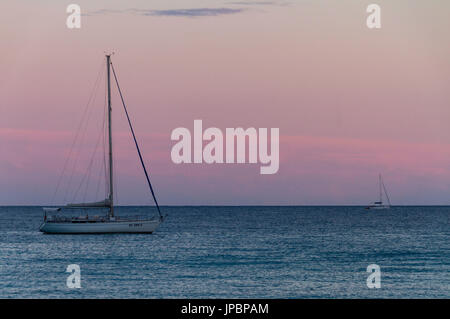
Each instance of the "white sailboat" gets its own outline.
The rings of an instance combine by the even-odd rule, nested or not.
[[[381,174],[379,174],[379,200],[367,206],[366,209],[390,209],[391,205],[389,197],[387,191],[383,182]],[[385,195],[387,200],[387,204],[383,203],[383,191]]]
[[[96,202],[89,203],[69,204],[62,207],[58,207],[44,208],[44,219],[39,229],[42,232],[50,234],[91,234],[114,233],[151,233],[155,231],[159,225],[164,221],[150,181],[131,123],[111,60],[111,55],[106,55],[107,78],[108,112],[108,136],[109,144],[108,155],[109,161],[108,165],[109,171],[109,193],[106,199]],[[111,68],[113,73],[122,102],[128,122],[145,175],[153,198],[155,202],[159,216],[151,218],[147,217],[137,217],[127,218],[116,216],[114,212],[113,166],[112,138],[111,125],[111,95],[110,74]],[[66,211],[72,212],[76,211],[83,213],[76,217],[67,217],[61,214]],[[92,216],[92,211],[100,211],[106,211],[106,215],[102,216],[96,215]]]

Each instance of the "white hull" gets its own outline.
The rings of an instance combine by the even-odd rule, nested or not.
[[[390,209],[390,206],[370,206],[366,207],[366,209],[375,210]]]
[[[39,230],[42,232],[52,234],[88,234],[111,233],[150,233],[154,232],[161,222],[160,220],[156,219],[150,220],[109,221],[97,222],[85,222],[81,223],[75,222],[45,222],[41,225]]]

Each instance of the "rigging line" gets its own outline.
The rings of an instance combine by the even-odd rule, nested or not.
[[[71,183],[76,170],[80,154],[79,155],[78,149],[80,148],[84,141],[88,125],[92,112],[92,108],[90,107],[95,100],[97,95],[96,93],[98,89],[99,84],[104,72],[103,68],[101,68],[98,76],[94,84],[94,86],[88,101],[86,112],[81,122],[77,132],[79,139],[74,142],[72,153],[75,152],[75,157],[74,162],[72,166],[71,173],[68,181],[64,198],[64,201],[66,201],[69,195]],[[85,121],[86,119],[86,124],[82,125]],[[78,140],[79,145],[76,144]]]
[[[98,194],[100,189],[100,185],[102,172],[102,169],[98,169],[99,173],[97,177],[97,184],[95,196],[94,198],[96,199],[98,198]]]
[[[99,80],[100,77],[103,73],[103,69],[101,66],[98,72],[97,77],[97,78],[95,82],[93,91],[91,93],[87,103],[85,107],[80,121],[74,138],[71,145],[69,153],[66,158],[60,176],[59,176],[56,188],[54,194],[53,194],[51,203],[54,204],[54,201],[60,186],[62,179],[63,176],[70,158],[79,134],[84,118],[86,115],[90,102],[95,91],[96,84]]]
[[[89,167],[86,184],[85,190],[83,196],[83,202],[85,202],[91,179],[92,171],[95,167],[94,163],[96,162],[95,160],[97,159],[96,155],[99,148],[100,140],[101,140],[103,136],[102,134],[103,128],[102,128],[99,133],[98,137],[93,154],[92,155],[91,162],[91,166]],[[104,121],[103,124],[104,126]]]
[[[119,186],[119,174],[114,174],[113,178],[114,192],[114,202],[118,205],[119,205],[120,199],[119,194],[119,190],[117,186],[118,184]],[[113,168],[114,172],[117,172],[118,161],[117,160],[113,162]],[[113,152],[114,154],[114,149]]]
[[[387,199],[388,201],[389,206],[391,206],[390,198],[389,197],[385,186],[383,181],[382,180],[382,185]]]
[[[87,182],[86,189],[87,189],[89,185],[89,181],[92,169],[93,163],[95,156],[100,141],[101,133],[98,138],[96,143],[94,152],[90,160],[88,168],[82,179],[78,188],[73,198],[73,200],[74,202],[76,198],[81,187],[84,183],[84,181],[86,178],[87,176]]]
[[[90,180],[92,170],[92,166],[94,165],[91,165],[88,170],[87,178],[86,183],[86,184],[83,196],[82,202],[86,202],[86,198],[88,189],[89,188]],[[96,153],[95,151],[94,155]]]
[[[100,141],[103,140],[103,133],[105,125],[105,117],[103,117],[102,127],[99,132],[98,138],[93,155],[92,156],[92,160],[96,162],[97,158],[96,155],[99,148]],[[83,197],[83,202],[85,202],[86,197],[90,182],[90,180],[91,172],[89,172],[87,183]],[[98,179],[97,186],[97,191],[95,196],[95,200],[97,198],[99,185],[99,181]],[[101,170],[99,168],[99,170],[101,174]],[[96,167],[94,164],[93,167]]]
[[[98,198],[98,195],[102,178],[102,171],[104,171],[105,173],[105,182],[106,180],[106,171],[105,152],[105,132],[106,124],[105,126],[106,120],[106,95],[104,101],[103,123],[102,132],[101,130],[102,138],[102,148],[103,152],[101,155],[99,171],[98,178],[96,193],[95,198]],[[106,193],[105,191],[105,197],[103,198],[106,198]]]
[[[72,200],[74,203],[78,195],[80,189],[84,182],[87,176],[87,183],[85,191],[86,194],[87,189],[89,186],[89,182],[93,163],[95,156],[102,134],[99,134],[99,135],[95,144],[94,151],[92,155],[91,156],[88,167],[81,180],[78,188],[73,196],[73,200]],[[79,147],[81,148],[85,138],[89,122],[92,114],[93,108],[91,108],[89,112],[80,143]],[[73,177],[79,160],[80,154],[77,154],[74,165],[72,173],[71,178]],[[98,94],[96,93],[92,102],[95,103]],[[97,88],[98,88],[99,84],[99,81],[97,84]]]
[[[103,159],[104,177],[105,196],[105,199],[108,195],[109,189],[108,181],[108,177],[107,158],[106,159],[107,155],[106,136],[107,132],[106,133],[107,128],[105,127],[103,144],[104,142],[103,148],[104,154]]]
[[[80,155],[81,154],[77,153],[73,164],[71,173],[67,186],[64,199],[66,202],[66,200],[69,195],[69,188],[76,170],[78,162]],[[79,130],[80,132],[83,131],[80,138],[80,145],[77,147],[81,147],[85,138],[90,118],[91,118],[92,112],[92,108],[90,108],[86,115],[87,115],[87,117],[85,125],[80,127]],[[97,96],[96,92],[97,92],[101,77],[103,76],[104,71],[105,70],[101,69],[101,76],[98,77],[91,95],[90,99],[88,103],[88,106],[90,106],[92,99],[93,98],[94,98],[93,102],[95,102]]]
[[[125,103],[123,97],[118,81],[113,64],[111,61],[111,65],[116,84],[117,84],[118,89],[125,112],[129,125],[136,147],[145,175],[152,195],[154,200],[160,217],[162,218],[162,215],[151,183],[140,151],[134,131],[129,117]]]
[[[107,158],[106,141],[108,133],[107,132],[108,129],[106,125],[105,125],[103,133],[103,156],[104,180],[105,194],[105,198],[107,198],[108,194],[108,181],[107,162]],[[107,96],[108,84],[105,80],[105,84],[104,107],[104,121],[106,121],[108,111]]]
[[[95,157],[96,153],[97,155],[98,146],[101,136],[101,134],[100,134],[93,153],[90,162],[90,164],[87,171],[85,175],[87,175],[86,184],[84,190],[82,202],[86,202],[86,198],[90,183],[91,175],[94,165],[93,166]]]

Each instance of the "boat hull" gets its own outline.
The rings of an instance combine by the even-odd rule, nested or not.
[[[390,209],[390,206],[386,206],[384,205],[382,206],[370,206],[366,207],[366,209],[371,210],[377,210]]]
[[[96,234],[119,233],[146,233],[150,234],[154,232],[161,222],[157,219],[152,220],[109,221],[97,222],[87,222],[83,223],[65,222],[45,222],[40,226],[39,230],[44,233],[51,234]]]

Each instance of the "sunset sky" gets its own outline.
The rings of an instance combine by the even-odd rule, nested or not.
[[[450,17],[450,1],[399,0],[395,1],[313,0],[248,1],[202,0],[107,1],[3,0],[0,6],[0,205],[44,205],[65,203],[63,193],[52,198],[61,172],[99,71],[104,65],[104,51],[114,51],[113,60],[130,114],[161,205],[364,205],[377,199],[378,173],[382,173],[393,205],[450,205]],[[192,128],[195,119],[202,119],[204,128],[280,128],[280,169],[276,175],[259,175],[260,164],[174,164],[170,158],[172,130],[178,127]],[[114,90],[113,104],[118,204],[151,204],[150,196],[117,94]],[[89,154],[96,140],[104,105],[104,82],[101,82],[82,152]],[[381,5],[382,29],[368,29],[366,8],[371,2]],[[68,29],[66,7],[71,3],[78,3],[82,9],[81,29]],[[74,182],[84,174],[81,166],[75,173]]]

